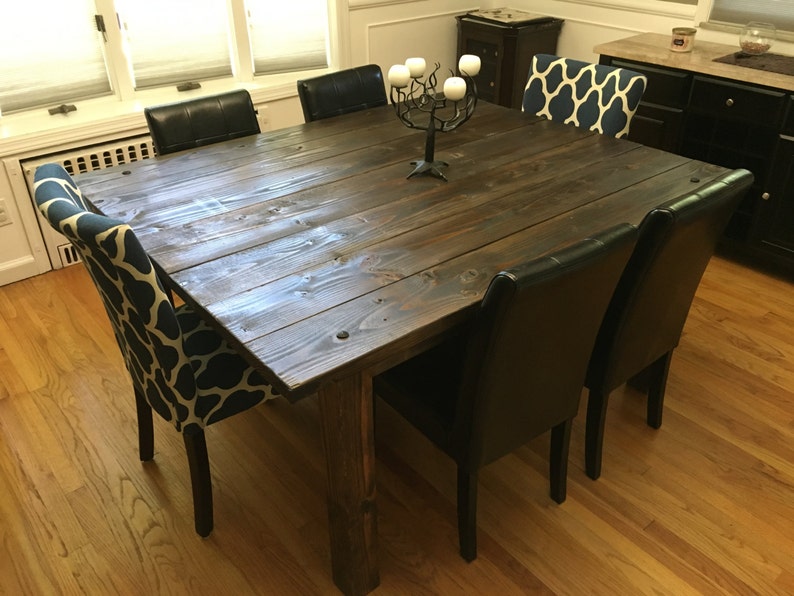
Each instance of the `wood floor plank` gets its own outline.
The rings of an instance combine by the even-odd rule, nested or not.
[[[657,431],[645,425],[645,399],[632,388],[620,388],[610,396],[602,478],[592,482],[583,472],[585,394],[572,432],[567,501],[559,506],[548,497],[548,436],[542,436],[481,471],[479,513],[479,558],[466,564],[457,553],[454,465],[383,403],[376,403],[376,427],[380,586],[376,595],[496,594],[791,594],[794,586],[794,284],[716,257],[706,271],[670,370],[663,426]],[[266,404],[207,429],[215,502],[215,529],[207,540],[194,534],[188,466],[181,438],[169,423],[155,419],[155,460],[143,464],[138,459],[135,411],[129,383],[102,306],[83,267],[72,267],[0,287],[0,594],[332,594],[323,454],[317,401],[311,397],[292,405],[283,400]]]

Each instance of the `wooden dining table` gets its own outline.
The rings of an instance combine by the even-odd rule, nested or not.
[[[436,134],[435,159],[447,161],[446,181],[430,177],[405,178],[423,153],[424,133],[402,126],[389,106],[332,118],[79,175],[74,178],[97,211],[130,224],[171,288],[219,330],[289,401],[318,396],[327,468],[327,497],[333,581],[344,594],[365,594],[379,585],[372,376],[442,341],[473,314],[493,274],[624,221],[637,225],[651,208],[723,177],[730,183],[730,170],[481,102],[470,120],[456,130]]]

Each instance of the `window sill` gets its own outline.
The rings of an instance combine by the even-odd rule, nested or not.
[[[142,112],[147,106],[180,101],[194,97],[222,92],[240,88],[248,89],[255,105],[297,96],[296,81],[300,78],[314,76],[328,71],[323,70],[267,76],[246,84],[229,79],[202,81],[200,89],[180,93],[173,87],[153,89],[137,92],[134,100],[121,100],[115,95],[74,102],[77,110],[69,113],[52,115],[44,108],[0,116],[0,157],[38,151],[58,145],[77,142],[89,144],[104,141],[107,137],[120,136],[135,136],[149,132]]]

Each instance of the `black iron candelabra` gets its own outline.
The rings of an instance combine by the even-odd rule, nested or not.
[[[435,62],[435,68],[423,79],[427,67],[423,58],[409,58],[404,65],[393,65],[389,71],[388,76],[391,87],[391,101],[399,120],[407,127],[426,131],[424,159],[410,162],[416,167],[407,177],[427,175],[447,181],[441,168],[448,167],[448,162],[435,159],[435,131],[447,132],[459,127],[472,116],[477,102],[476,86],[472,77],[476,76],[480,69],[480,59],[473,55],[464,55],[459,60],[458,69],[461,76],[457,76],[451,71],[452,76],[445,80],[439,91],[437,74],[440,69],[440,64]]]

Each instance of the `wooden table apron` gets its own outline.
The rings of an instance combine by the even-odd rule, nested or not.
[[[432,178],[407,179],[411,160],[423,157],[424,133],[402,127],[389,107],[329,119],[76,176],[79,187],[100,212],[130,224],[175,291],[224,334],[290,401],[319,393],[328,475],[328,501],[334,582],[346,594],[364,594],[378,586],[371,376],[434,344],[472,312],[494,273],[623,221],[637,225],[652,207],[696,188],[727,172],[723,168],[525,115],[520,112],[481,102],[471,120],[455,131],[436,136],[436,158],[448,161],[448,183]]]

